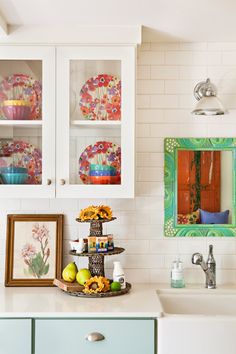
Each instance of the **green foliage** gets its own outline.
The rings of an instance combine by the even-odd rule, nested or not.
[[[38,252],[34,258],[32,260],[30,267],[29,267],[34,274],[39,278],[41,278],[42,275],[46,275],[48,273],[49,269],[49,264],[45,265],[41,253],[42,252]]]

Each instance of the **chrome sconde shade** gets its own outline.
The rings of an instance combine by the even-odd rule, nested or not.
[[[192,112],[192,114],[199,115],[222,115],[226,113],[226,111],[223,106],[220,100],[217,98],[216,93],[216,87],[211,83],[209,77],[206,81],[200,82],[195,86],[194,91],[194,95],[195,97],[198,101],[195,108]]]

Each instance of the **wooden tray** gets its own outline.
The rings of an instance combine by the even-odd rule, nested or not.
[[[62,279],[54,279],[53,284],[62,290],[66,292],[75,292],[79,291],[80,292],[82,291],[84,287],[76,282],[71,283],[67,282]]]
[[[110,291],[105,293],[99,293],[87,294],[82,291],[66,291],[62,289],[65,292],[69,295],[78,297],[93,298],[101,298],[118,296],[126,294],[130,291],[131,287],[131,284],[126,282],[126,288],[119,291],[115,291],[115,292]]]

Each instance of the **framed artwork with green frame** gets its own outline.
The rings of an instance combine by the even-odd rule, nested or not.
[[[217,237],[224,236],[236,236],[236,138],[166,138],[164,144],[164,151],[165,155],[164,170],[165,199],[164,204],[165,209],[164,218],[164,234],[168,237],[186,237],[213,236]],[[232,166],[231,170],[232,176],[232,192],[231,217],[232,221],[228,224],[178,224],[178,198],[177,194],[178,188],[178,153],[180,150],[207,151],[228,151],[232,152]]]

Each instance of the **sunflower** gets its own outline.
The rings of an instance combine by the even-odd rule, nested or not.
[[[98,212],[98,208],[95,206],[90,206],[82,210],[81,211],[79,217],[82,221],[91,220],[98,220],[99,218]]]
[[[112,217],[112,209],[108,206],[102,205],[98,207],[98,213],[100,218],[103,219],[109,219],[109,221]]]
[[[103,282],[103,277],[101,276],[96,276],[92,277],[85,282],[83,292],[89,294],[95,293],[99,293],[102,292],[105,286]]]
[[[110,290],[110,283],[109,279],[105,278],[107,277],[101,277],[104,279],[102,280],[104,285],[103,292],[106,292]]]

